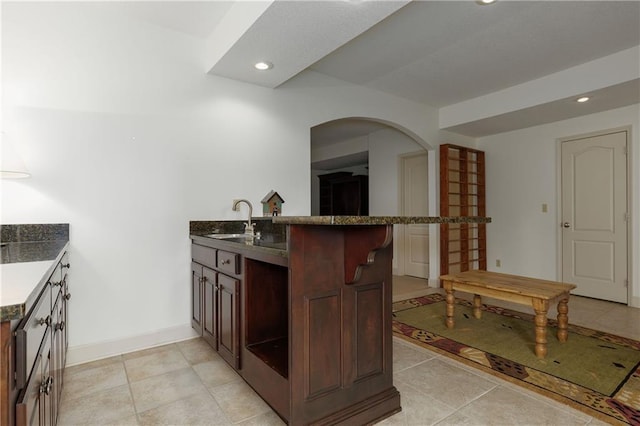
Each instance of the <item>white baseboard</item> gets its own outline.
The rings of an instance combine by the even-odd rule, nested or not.
[[[83,345],[73,346],[69,346],[67,354],[67,366],[71,366],[140,350],[184,340],[190,339],[199,336],[192,328],[190,324],[182,325],[158,330],[150,333]]]
[[[428,287],[437,288],[441,287],[440,286],[440,279],[438,278],[429,278],[428,281]]]

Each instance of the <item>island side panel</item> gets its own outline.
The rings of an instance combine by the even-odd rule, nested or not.
[[[375,238],[363,238],[363,244],[377,243],[370,247],[371,255],[363,258],[364,265],[357,281],[349,284],[344,270],[354,263],[351,256],[357,253],[360,259],[362,250],[344,250],[354,245],[353,239],[361,237],[363,228],[356,226],[324,226],[290,225],[289,236],[290,287],[291,291],[290,366],[291,406],[290,424],[364,424],[387,416],[400,410],[399,395],[392,382],[391,281],[392,244],[387,235],[391,230],[391,225],[371,226],[369,231]]]

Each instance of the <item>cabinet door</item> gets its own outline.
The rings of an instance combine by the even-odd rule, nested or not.
[[[49,333],[51,322],[51,285],[47,282],[34,307],[27,317],[21,321],[15,333],[16,355],[16,387],[21,390],[25,385],[31,373],[31,369],[34,365],[44,338]]]
[[[51,396],[53,392],[54,381],[53,377],[49,374],[49,359],[51,348],[51,335],[47,333],[41,350],[35,360],[32,374],[24,389],[20,392],[16,406],[16,425],[20,426],[25,425],[31,426],[40,425],[52,425],[51,400]]]
[[[65,275],[63,279],[63,287],[62,300],[61,315],[62,347],[62,357],[61,364],[63,369],[66,365],[66,355],[68,347],[68,319],[69,299],[71,298],[71,294],[69,291],[67,275]]]
[[[62,363],[63,369],[66,365],[66,354],[68,347],[68,308],[69,302],[68,302],[71,297],[71,293],[69,291],[69,281],[68,281],[70,265],[68,252],[63,255],[61,262],[63,276],[62,283],[63,298],[62,303],[62,321],[64,325],[63,328],[63,337],[64,347]]]
[[[236,369],[240,369],[239,356],[239,304],[240,300],[239,293],[240,284],[239,280],[234,279],[222,274],[218,274],[218,350],[220,355],[232,366]]]
[[[52,334],[53,332],[50,362],[50,375],[53,379],[53,391],[51,401],[52,407],[52,416],[54,423],[57,418],[57,410],[59,406],[59,400],[62,391],[65,356],[66,349],[65,342],[65,334],[66,324],[64,320],[64,297],[61,292],[54,306],[52,313],[53,322],[52,323]]]
[[[191,294],[191,320],[192,326],[201,336],[203,331],[202,318],[202,292],[203,294],[202,266],[192,262],[192,271]]]
[[[55,424],[56,412],[56,387],[57,383],[55,378],[52,373],[53,366],[55,362],[55,355],[53,351],[53,348],[50,343],[48,348],[43,349],[42,358],[43,363],[42,370],[42,382],[40,396],[40,409],[42,413],[43,425],[51,426]]]
[[[214,348],[217,349],[217,334],[216,327],[217,305],[217,273],[209,268],[203,267],[202,270],[202,278],[204,289],[203,301],[204,315],[202,323],[203,327],[202,337]]]

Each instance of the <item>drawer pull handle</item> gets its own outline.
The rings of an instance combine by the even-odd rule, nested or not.
[[[230,260],[229,259],[225,259],[221,261],[222,266],[223,265],[228,264],[230,264]]]
[[[67,300],[69,300],[71,298],[71,294],[69,293],[68,293],[63,297]]]
[[[53,384],[53,378],[54,377],[50,376],[40,385],[40,393],[44,393],[47,395],[49,395],[51,388]]]
[[[48,326],[52,325],[51,324],[51,318],[52,317],[48,316],[45,318],[40,318],[37,322],[37,324],[41,326],[46,324]]]
[[[61,264],[61,267],[64,268],[70,268],[70,263],[65,263],[67,264]]]
[[[65,322],[64,321],[60,321],[62,322],[56,324],[55,329],[56,330],[60,330],[60,331],[64,330],[65,326]]]

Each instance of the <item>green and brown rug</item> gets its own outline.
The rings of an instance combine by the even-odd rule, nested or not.
[[[483,305],[482,319],[473,318],[471,302],[456,298],[455,317],[455,327],[448,330],[445,324],[445,298],[437,293],[400,302],[393,303],[393,329],[395,334],[411,342],[428,348],[543,394],[608,422],[622,422],[636,425],[640,424],[640,342],[570,324],[568,342],[560,344],[556,338],[556,321],[549,320],[547,337],[548,353],[545,359],[538,359],[534,352],[535,337],[533,315],[491,306]]]

